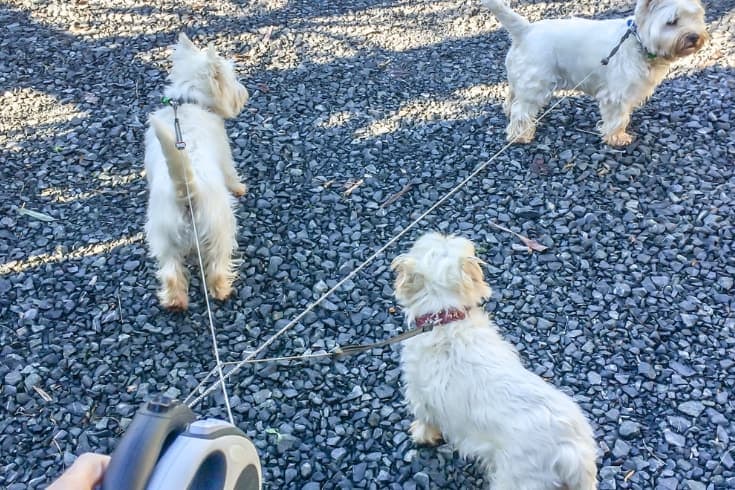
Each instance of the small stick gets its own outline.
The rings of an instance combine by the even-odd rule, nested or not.
[[[575,126],[575,127],[571,128],[579,132],[592,135],[599,136],[599,133],[591,131],[585,130]]]
[[[121,323],[123,323],[122,310],[121,301],[119,291],[120,291],[118,287],[117,289],[116,294],[117,295],[118,305],[119,318]]]
[[[528,247],[529,251],[535,250],[541,252],[549,248],[545,246],[532,239],[530,239],[503,226],[490,221],[489,224],[499,230],[512,234],[522,241],[526,247]]]
[[[380,206],[381,209],[386,207],[394,202],[407,192],[412,189],[413,185],[410,183],[405,186],[399,191],[385,200]]]
[[[354,183],[342,193],[344,196],[348,196],[355,190],[360,186],[362,185],[364,181],[363,179],[360,179]]]

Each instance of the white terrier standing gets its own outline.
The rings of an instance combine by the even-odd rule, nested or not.
[[[246,193],[246,186],[241,183],[234,168],[231,152],[223,120],[238,115],[248,100],[248,91],[238,81],[231,63],[220,57],[212,47],[200,51],[182,32],[172,55],[173,66],[164,93],[171,105],[155,112],[149,119],[150,126],[146,133],[145,169],[150,190],[146,228],[146,235],[151,254],[158,260],[159,298],[164,307],[175,310],[188,308],[188,275],[184,262],[196,245],[187,195],[190,194],[195,222],[200,240],[208,288],[216,299],[224,299],[231,294],[234,275],[232,256],[237,247],[235,217],[233,211],[234,200],[230,193],[240,197]]]
[[[579,18],[544,20],[532,23],[510,9],[504,0],[481,0],[511,34],[512,45],[505,59],[510,89],[503,109],[510,120],[506,131],[508,141],[527,143],[533,140],[535,133],[535,117],[548,102],[555,90],[577,88],[596,99],[599,104],[602,120],[599,126],[605,142],[613,147],[630,144],[633,138],[626,131],[632,110],[649,98],[666,75],[670,65],[675,59],[689,55],[700,49],[708,38],[704,18],[704,9],[698,0],[638,0],[633,17],[628,19],[592,20]],[[619,43],[619,49],[604,67],[601,62]]]
[[[405,340],[401,358],[407,400],[415,418],[411,426],[412,439],[419,444],[436,444],[443,438],[457,448],[462,455],[479,458],[496,490],[592,490],[596,488],[596,446],[590,426],[579,407],[565,394],[524,368],[515,349],[500,337],[496,327],[478,304],[491,295],[491,289],[484,280],[480,260],[475,256],[473,243],[464,238],[431,233],[418,239],[408,254],[398,256],[391,265],[396,272],[395,296],[405,309],[407,321],[417,327],[434,326],[431,331]]]

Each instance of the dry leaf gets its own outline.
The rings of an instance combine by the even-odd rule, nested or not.
[[[260,91],[264,93],[268,93],[270,90],[268,86],[266,84],[262,83],[260,83],[256,84],[256,86]]]
[[[535,240],[519,235],[519,238],[530,250],[540,252],[546,251],[548,247],[541,244]]]
[[[33,389],[38,393],[41,398],[47,402],[52,402],[53,398],[46,392],[42,389],[36,386],[33,386]]]

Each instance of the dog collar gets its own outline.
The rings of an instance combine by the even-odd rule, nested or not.
[[[164,96],[160,99],[162,104],[171,106],[178,105],[178,106],[186,104],[197,104],[197,101],[193,99],[181,97],[175,98]]]
[[[437,312],[425,314],[420,316],[415,319],[415,324],[416,330],[420,330],[423,332],[430,332],[434,327],[440,326],[460,320],[466,319],[467,309],[461,309],[451,308]]]
[[[654,53],[652,53],[646,48],[641,39],[638,31],[638,27],[633,18],[627,20],[628,29],[634,36],[643,50],[647,57],[652,60],[658,56]]]

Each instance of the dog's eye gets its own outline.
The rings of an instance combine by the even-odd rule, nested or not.
[[[670,26],[676,26],[678,23],[678,18],[674,18],[674,19],[667,22],[667,25]]]

